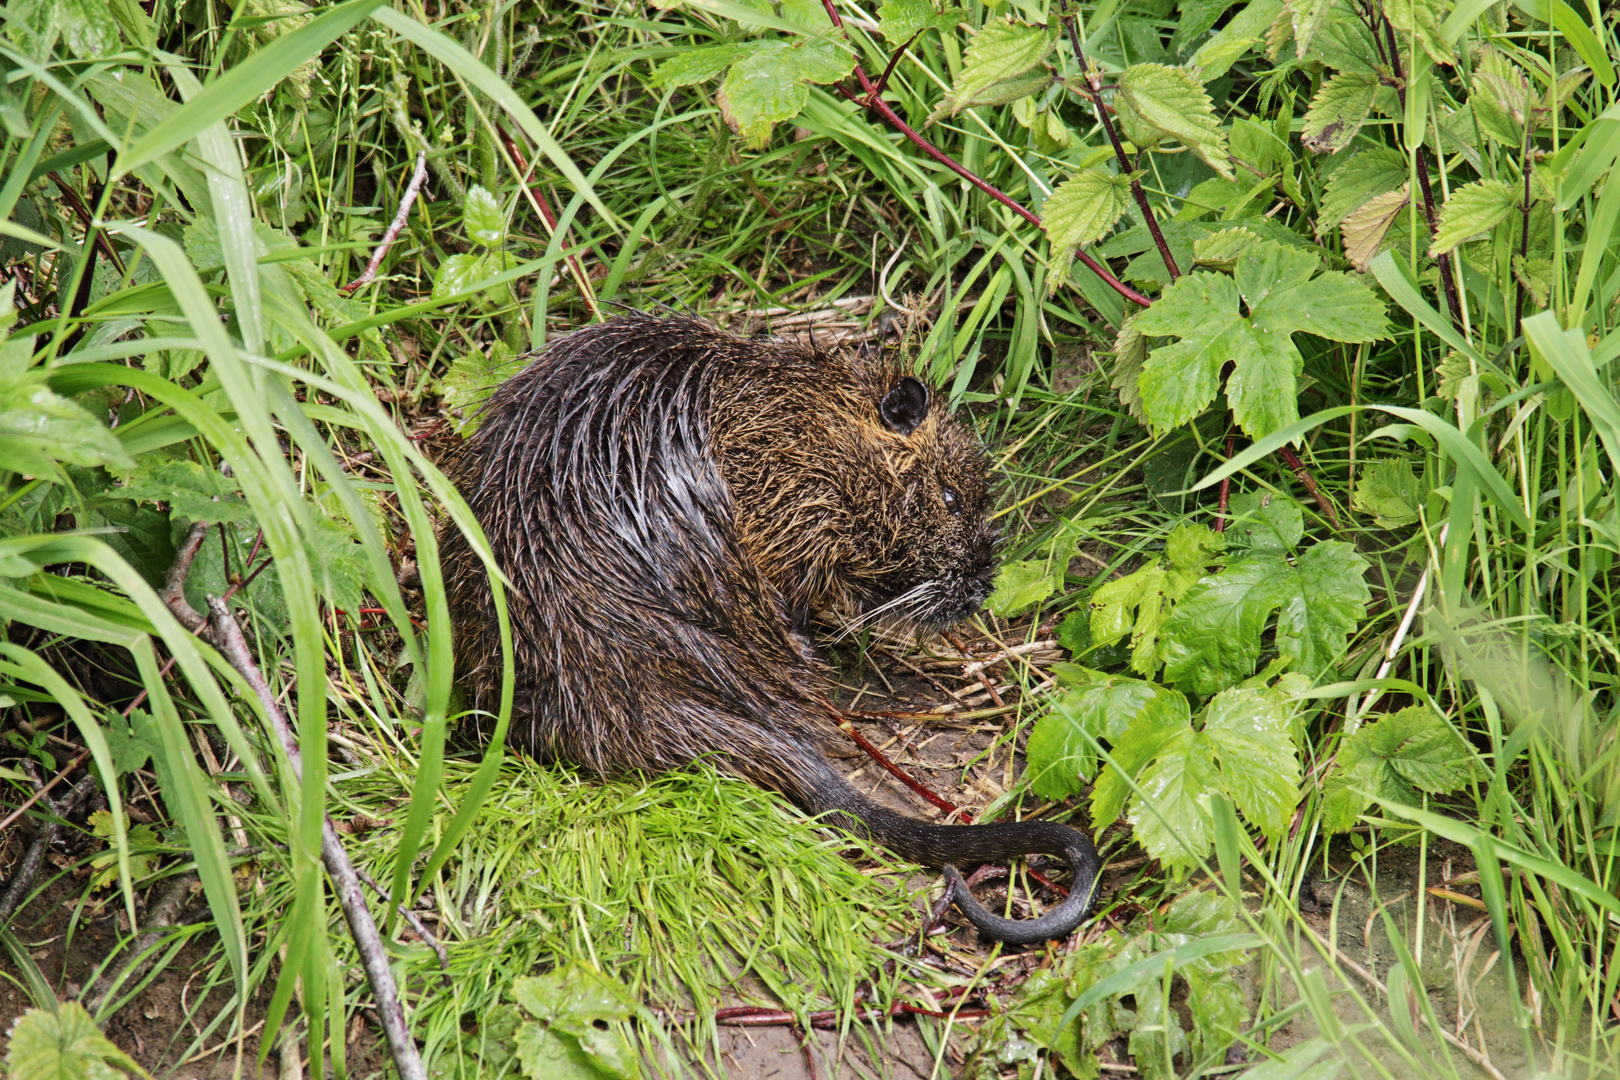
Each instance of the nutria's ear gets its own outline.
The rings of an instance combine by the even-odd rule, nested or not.
[[[910,435],[925,419],[928,411],[930,396],[927,386],[916,378],[908,376],[901,379],[880,403],[880,414],[886,426],[902,435]]]

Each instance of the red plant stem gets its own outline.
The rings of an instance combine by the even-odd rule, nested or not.
[[[971,815],[941,797],[902,770],[886,757],[875,745],[856,729],[850,720],[840,717],[838,721],[839,728],[848,736],[871,758],[926,801],[949,814],[957,814],[964,823],[971,822]]]
[[[575,255],[567,253],[564,257],[579,289],[581,298],[594,318],[601,319],[601,313],[594,296],[589,287],[589,280],[581,264]],[[549,230],[555,235],[558,225],[558,218],[538,182],[529,184],[529,192]],[[509,153],[522,173],[526,174],[530,171],[526,159],[514,138],[503,128],[500,133]]]
[[[1334,509],[1321,493],[1311,473],[1291,448],[1285,445],[1279,448],[1278,452],[1335,528],[1340,528],[1340,522]]]
[[[854,73],[861,87],[861,95],[855,95],[838,83],[833,87],[850,101],[876,112],[896,130],[930,157],[1011,210],[1036,227],[1041,227],[1041,219],[1019,203],[954,160],[909,126],[881,96],[881,89],[874,85],[858,60],[854,66]],[[1151,300],[1117,279],[1104,265],[1081,249],[1076,249],[1075,257],[1121,296],[1144,307],[1151,306]],[[831,21],[848,38],[848,33],[831,0],[822,0]]]
[[[1139,180],[1101,97],[1101,73],[1088,66],[1079,44],[1074,16],[1068,13],[1067,0],[1060,0],[1060,19],[1067,33],[1075,59],[1080,64],[1099,120],[1113,147],[1121,173],[1130,177],[1130,189],[1149,231],[1157,246],[1172,282],[1180,276],[1180,271],[1165,240]]]
[[[1424,210],[1431,237],[1437,234],[1437,219],[1427,165],[1427,152],[1421,139],[1414,156]],[[1395,80],[1397,95],[1404,115],[1406,104],[1405,75],[1400,61],[1398,45],[1392,25],[1380,12],[1376,17],[1383,27],[1388,43],[1388,61]],[[1434,256],[1439,269],[1441,282],[1455,324],[1460,328],[1463,324],[1462,312],[1449,254]]]
[[[1223,533],[1226,527],[1231,485],[1231,479],[1229,475],[1222,479],[1219,490],[1219,497],[1214,532]],[[1236,431],[1235,427],[1230,427],[1226,438],[1225,455],[1228,461],[1234,456]]]

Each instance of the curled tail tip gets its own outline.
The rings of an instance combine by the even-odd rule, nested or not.
[[[1033,919],[1011,919],[995,915],[979,903],[956,867],[947,865],[942,868],[955,906],[984,937],[1009,944],[1029,944],[1066,937],[1077,928],[1089,912],[1095,889],[1100,860],[1095,848],[1087,838],[1077,833],[1080,844],[1067,846],[1063,853],[1075,876],[1068,895],[1061,903],[1043,915]]]

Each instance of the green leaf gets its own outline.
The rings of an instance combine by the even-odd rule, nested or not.
[[[479,185],[473,185],[467,192],[464,214],[464,224],[469,238],[487,247],[497,247],[504,243],[506,234],[506,220],[499,204],[491,193]]]
[[[1384,0],[1383,8],[1403,43],[1415,35],[1418,44],[1434,63],[1449,66],[1455,63],[1456,57],[1439,30],[1446,15],[1447,0]]]
[[[1486,179],[1473,182],[1454,189],[1441,209],[1434,238],[1429,251],[1432,257],[1449,252],[1468,239],[1487,233],[1519,208],[1520,191],[1511,181]]]
[[[148,1075],[138,1064],[103,1035],[87,1011],[76,1000],[59,1003],[54,1013],[43,1009],[29,1009],[13,1025],[6,1059],[10,1080],[116,1080],[127,1075],[123,1070],[129,1070],[144,1077]]]
[[[1231,502],[1232,521],[1226,533],[1230,545],[1237,548],[1249,548],[1288,553],[1298,546],[1304,535],[1303,514],[1299,504],[1288,498],[1270,498],[1254,491],[1236,495]]]
[[[906,43],[921,31],[930,28],[948,31],[963,19],[966,13],[961,8],[947,8],[942,11],[936,10],[931,0],[886,0],[878,9],[879,29],[889,43],[897,47]]]
[[[1354,488],[1351,504],[1356,511],[1373,515],[1379,527],[1387,529],[1399,528],[1417,521],[1425,496],[1424,488],[1413,472],[1411,464],[1405,457],[1378,461],[1364,466]]]
[[[1129,202],[1129,176],[1109,174],[1097,168],[1082,172],[1058,187],[1046,201],[1042,210],[1042,224],[1054,250],[1064,250],[1091,243],[1106,235],[1124,212]]]
[[[1034,95],[1044,92],[1057,78],[1043,66],[974,90],[968,98],[961,98],[954,89],[945,94],[939,106],[930,113],[929,120],[933,121],[945,116],[955,116],[966,108],[982,105],[1002,105],[1014,102],[1026,101]]]
[[[986,601],[986,609],[999,616],[1005,617],[1025,611],[1062,589],[1062,576],[1067,563],[1054,567],[1054,561],[1045,557],[1002,564],[997,575],[993,592]]]
[[[1121,126],[1137,147],[1152,147],[1166,137],[1175,138],[1224,178],[1235,179],[1227,158],[1226,135],[1213,115],[1213,104],[1197,78],[1183,69],[1157,64],[1137,64],[1127,68],[1119,78],[1114,102]]]
[[[51,391],[45,384],[48,373],[42,368],[30,368],[32,340],[23,336],[0,344],[0,469],[61,482],[67,479],[59,464],[126,468],[133,464],[117,436],[80,405]]]
[[[634,1080],[642,1075],[638,1058],[626,1034],[625,1023],[634,1014],[633,1000],[624,986],[590,967],[575,963],[544,976],[518,978],[512,985],[512,996],[537,1022],[522,1025],[517,1034],[518,1056],[525,1074],[538,1080]]]
[[[1276,174],[1284,162],[1288,161],[1291,155],[1288,145],[1278,138],[1270,129],[1251,120],[1241,118],[1233,122],[1230,134],[1231,155],[1264,175]]]
[[[1143,708],[1132,720],[1125,732],[1115,740],[1110,752],[1115,766],[1103,771],[1094,789],[1091,805],[1093,828],[1102,829],[1118,819],[1131,792],[1127,777],[1134,777],[1151,761],[1163,754],[1170,753],[1193,738],[1190,708],[1184,695],[1171,693],[1150,698],[1151,707]]]
[[[1410,203],[1408,186],[1403,184],[1399,189],[1374,196],[1346,217],[1340,225],[1345,255],[1358,271],[1365,273],[1376,256],[1384,248],[1389,231],[1405,212]]]
[[[1406,156],[1390,148],[1379,146],[1361,150],[1334,169],[1328,179],[1321,203],[1316,235],[1324,235],[1327,229],[1341,222],[1356,208],[1362,206],[1372,197],[1403,188],[1409,180],[1409,163]]]
[[[1201,695],[1209,695],[1241,682],[1253,672],[1261,650],[1261,636],[1273,611],[1277,611],[1275,647],[1293,671],[1313,677],[1323,674],[1343,652],[1349,636],[1363,616],[1371,597],[1364,580],[1367,561],[1344,542],[1330,541],[1311,546],[1292,564],[1278,551],[1261,549],[1232,560],[1220,573],[1203,578],[1178,603],[1160,632],[1165,679]]]
[[[496,269],[486,254],[459,253],[447,257],[437,270],[432,291],[432,299],[441,299],[464,291],[494,274]]]
[[[1349,145],[1366,119],[1371,108],[1378,85],[1375,76],[1342,70],[1323,84],[1313,99],[1306,113],[1301,139],[1303,146],[1317,153],[1335,153]]]
[[[251,520],[252,513],[237,484],[216,471],[207,469],[189,458],[162,460],[152,455],[143,455],[122,486],[111,493],[126,499],[148,503],[167,503],[172,515],[194,522],[245,522]]]
[[[749,47],[739,44],[724,44],[701,47],[683,51],[658,66],[648,81],[655,88],[678,87],[706,82],[750,52]]]
[[[1288,5],[1297,58],[1304,60],[1317,31],[1339,0],[1289,0]]]
[[[1248,821],[1270,836],[1280,835],[1286,828],[1299,796],[1300,768],[1297,751],[1289,731],[1289,712],[1264,692],[1250,689],[1228,689],[1212,699],[1205,711],[1203,735],[1215,748],[1225,791]]]
[[[1154,722],[1162,724],[1187,714],[1186,697],[1159,685],[1116,675],[1098,675],[1093,682],[1066,690],[1052,698],[1050,711],[1037,724],[1027,744],[1028,763],[1027,774],[1036,793],[1046,799],[1063,799],[1079,794],[1084,784],[1095,774],[1097,767],[1095,740],[1117,741],[1137,715],[1152,709],[1162,713]]]
[[[1469,101],[1474,117],[1482,132],[1499,143],[1516,149],[1521,145],[1530,111],[1530,89],[1525,72],[1495,49],[1486,49],[1481,54],[1473,72],[1472,91]]]
[[[981,91],[1001,81],[1026,72],[1046,58],[1056,44],[1056,22],[1049,28],[1033,27],[1010,20],[995,19],[988,22],[973,34],[967,48],[962,67],[951,89],[952,99],[959,102],[970,101]]]
[[[64,42],[75,56],[81,59],[99,61],[119,51],[121,44],[118,26],[107,4],[98,0],[56,0],[57,11],[55,17],[61,29]]]
[[[1137,778],[1141,793],[1131,796],[1129,818],[1137,840],[1150,855],[1173,870],[1191,868],[1209,849],[1211,841],[1211,822],[1201,803],[1212,793],[1222,792],[1221,776],[1215,765],[1213,744],[1202,738],[1187,725],[1167,734],[1154,729],[1150,734],[1157,737],[1152,763]]]
[[[1334,769],[1324,785],[1323,824],[1331,832],[1344,832],[1353,827],[1357,818],[1374,799],[1385,799],[1411,806],[1422,805],[1418,789],[1437,795],[1453,791],[1467,782],[1472,773],[1472,755],[1468,747],[1446,723],[1425,706],[1413,706],[1363,725],[1341,744]]]
[[[724,118],[752,149],[764,147],[776,122],[797,118],[808,100],[807,82],[824,83],[835,81],[853,69],[853,55],[830,43],[810,38],[793,43],[782,41],[755,42],[750,53],[730,68],[717,97]]]
[[[1188,273],[1168,288],[1151,308],[1134,316],[1134,327],[1143,334],[1182,337],[1180,342],[1151,351],[1138,382],[1143,414],[1155,431],[1162,432],[1189,422],[1213,400],[1222,366],[1229,360],[1234,364],[1226,392],[1237,423],[1254,439],[1294,423],[1298,418],[1296,381],[1304,362],[1291,337],[1300,330],[1338,341],[1371,341],[1383,336],[1387,325],[1381,301],[1365,284],[1343,271],[1310,276],[1321,263],[1315,254],[1265,240],[1238,257],[1233,278],[1206,272]],[[1246,319],[1238,308],[1240,296],[1251,312]]]

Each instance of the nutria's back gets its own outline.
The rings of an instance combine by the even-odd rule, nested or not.
[[[1097,860],[1088,840],[1068,827],[1038,823],[937,827],[884,810],[852,791],[816,748],[831,727],[805,629],[812,613],[834,608],[933,627],[947,626],[979,609],[996,567],[985,457],[976,437],[918,380],[850,350],[824,354],[775,340],[734,338],[694,319],[634,315],[568,334],[497,390],[452,472],[513,586],[507,593],[514,645],[516,693],[508,741],[544,760],[565,760],[602,775],[665,771],[703,758],[787,796],[812,813],[828,813],[910,858],[941,865],[1039,852],[1066,855],[1078,874],[1072,899],[1043,920],[996,920],[967,897],[958,900],[981,929],[1004,940],[1037,940],[1070,930],[1084,913]],[[457,634],[457,669],[477,709],[495,712],[500,682],[499,636],[485,568],[453,528],[442,537],[448,599]]]

